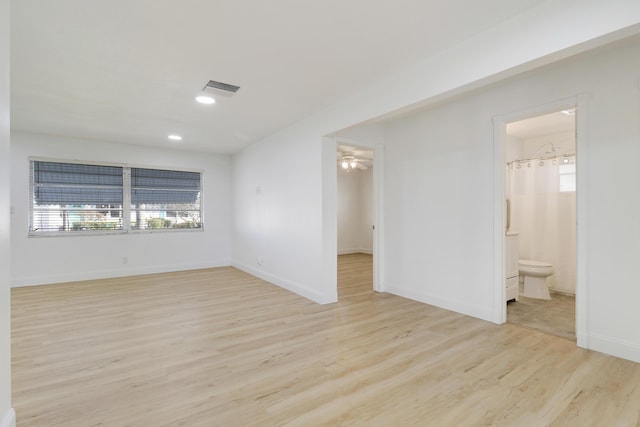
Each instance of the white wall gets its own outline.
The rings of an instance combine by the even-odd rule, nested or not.
[[[489,320],[492,307],[493,281],[492,268],[494,261],[492,250],[493,220],[493,117],[542,105],[583,93],[588,93],[588,146],[580,155],[586,169],[588,187],[579,189],[579,195],[587,200],[586,266],[588,318],[588,347],[640,362],[640,312],[636,303],[640,300],[640,288],[635,286],[637,274],[635,265],[640,257],[640,230],[637,219],[640,208],[640,194],[636,188],[640,178],[640,169],[635,165],[640,156],[640,39],[632,44],[605,52],[589,54],[532,72],[456,101],[397,120],[387,125],[385,154],[386,200],[386,254],[385,265],[387,289],[396,293]]]
[[[233,212],[232,264],[236,267],[318,302],[323,303],[336,301],[337,293],[330,280],[323,280],[323,262],[322,207],[320,195],[322,191],[320,158],[322,154],[319,138],[311,137],[300,139],[293,128],[286,139],[252,145],[233,157],[233,176],[232,180]],[[335,183],[336,146],[331,151],[331,168]],[[330,239],[335,254],[336,233],[335,229]],[[333,218],[337,214],[334,207]]]
[[[12,247],[11,276],[12,285],[17,286],[192,269],[230,265],[230,158],[226,156],[217,156],[168,150],[155,150],[127,145],[78,140],[18,132],[11,134],[12,184],[11,204],[14,210],[11,221],[11,243]],[[122,235],[43,237],[28,237],[29,175],[29,156],[57,159],[71,159],[120,163],[161,168],[192,169],[203,171],[203,211],[204,231],[144,233],[134,233]],[[128,258],[127,264],[123,264],[123,256]]]
[[[338,237],[338,254],[361,253],[372,253],[373,247],[372,235],[373,213],[372,184],[373,177],[371,168],[364,170],[353,170],[348,172],[338,166],[337,173]]]
[[[538,4],[524,13],[466,41],[403,70],[372,86],[245,149],[233,157],[233,231],[232,260],[234,265],[321,303],[337,301],[335,261],[337,227],[335,219],[335,142],[326,141],[323,147],[323,137],[387,113],[413,107],[416,103],[431,104],[451,96],[557,60],[640,31],[640,3],[634,0],[614,0],[605,3],[595,0],[551,0]],[[262,266],[257,264],[257,256],[265,256]],[[262,195],[256,195],[256,187],[262,187]]]
[[[10,345],[10,251],[10,216],[9,212],[10,190],[10,150],[9,133],[10,129],[9,64],[9,0],[0,0],[0,361],[0,427],[15,426],[15,419],[11,403]]]
[[[385,151],[385,289],[393,293],[488,320],[492,317],[493,279],[493,164],[493,134],[492,115],[488,107],[493,103],[490,95],[481,102],[466,99],[412,115],[387,124]]]
[[[414,108],[416,104],[431,105],[480,87],[638,32],[640,28],[640,3],[634,0],[615,0],[611,2],[567,0],[551,0],[538,4],[522,15],[399,72],[370,87],[247,148],[233,157],[233,264],[286,288],[319,302],[337,301],[335,266],[337,224],[335,220],[336,204],[335,143],[324,136],[397,110]],[[486,153],[487,135],[493,131],[491,122],[484,121],[494,112],[503,113],[547,102],[550,94],[555,99],[576,89],[577,82],[565,75],[548,80],[540,94],[533,93],[525,84],[511,86],[510,106],[488,100],[488,104],[472,107],[480,115],[444,132],[439,128],[427,141],[438,139],[438,147],[428,146],[422,152],[426,165],[442,171],[434,156],[450,165],[443,178],[451,177],[454,189],[462,191],[450,209],[470,207],[477,215],[471,223],[461,224],[453,217],[442,222],[435,235],[446,235],[459,242],[462,235],[467,236],[466,244],[453,251],[448,246],[442,255],[455,254],[466,259],[464,270],[445,256],[439,257],[445,265],[456,267],[449,271],[436,264],[437,271],[448,274],[445,287],[427,289],[447,305],[454,304],[465,313],[487,318],[491,311],[491,285],[487,279],[494,265],[492,224],[494,211],[484,203],[494,197],[486,192],[493,179],[492,154]],[[594,334],[621,341],[623,345],[607,350],[595,340],[589,345],[619,355],[629,348],[640,347],[640,338],[627,326],[639,316],[625,309],[625,322],[613,319],[601,321],[602,309],[592,309],[596,320]],[[407,162],[409,169],[387,171],[384,159],[382,174],[390,180],[383,192],[388,202],[390,188],[407,191],[398,187],[399,179],[422,175],[417,170],[419,160],[395,152],[393,162]],[[400,285],[389,280],[411,276],[401,267],[412,269],[408,260],[391,259],[394,272],[387,274],[382,264],[382,289]],[[387,264],[385,253],[395,247],[402,247],[401,235],[397,235],[390,244],[383,243],[380,253]],[[634,254],[635,244],[625,235],[620,242],[607,235],[606,244],[620,243]],[[405,210],[395,210],[395,218],[430,221]],[[593,111],[605,120],[619,107],[614,104],[607,110]],[[451,196],[438,191],[433,182],[422,182],[449,203]],[[437,206],[440,200],[422,197],[418,203]],[[469,128],[480,132],[473,137],[479,146],[469,145]],[[395,224],[395,233],[409,233],[410,227]],[[461,117],[469,118],[468,105],[458,111]],[[609,205],[593,207],[605,216]],[[631,264],[626,256],[614,264]],[[262,265],[257,264],[257,256],[265,256]],[[414,259],[425,260],[424,256],[409,254]],[[415,135],[425,131],[406,129]],[[474,179],[463,178],[471,170]],[[408,236],[412,248],[417,241]],[[439,216],[446,210],[436,207]],[[459,176],[452,172],[457,168],[462,172]],[[602,310],[614,308],[605,303]],[[617,128],[614,136],[625,131]],[[446,225],[451,233],[442,233]],[[421,229],[435,225],[421,224]],[[434,251],[427,246],[427,255]],[[389,176],[399,172],[400,177]]]

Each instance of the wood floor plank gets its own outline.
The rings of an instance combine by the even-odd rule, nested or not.
[[[12,353],[13,397],[19,427],[156,426],[338,426],[640,426],[640,364],[577,348],[567,340],[510,324],[499,326],[396,296],[372,292],[372,256],[357,254],[338,257],[339,303],[321,306],[230,267],[13,289],[12,294]]]
[[[516,324],[549,334],[559,336],[576,342],[575,323],[575,296],[566,294],[558,293],[552,291],[550,294],[551,300],[544,300],[520,296],[519,301],[511,301],[507,303],[507,322]]]

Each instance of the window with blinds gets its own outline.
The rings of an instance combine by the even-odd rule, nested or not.
[[[40,233],[64,231],[123,230],[123,167],[33,161],[31,174],[32,188],[32,211],[31,232]]]
[[[42,235],[95,232],[93,233],[138,231],[202,229],[201,173],[193,172],[108,165],[85,164],[31,160],[31,198],[30,235]]]
[[[201,228],[200,206],[201,184],[201,174],[196,172],[189,172],[135,168],[131,168],[131,228],[136,230],[145,229],[188,228]]]

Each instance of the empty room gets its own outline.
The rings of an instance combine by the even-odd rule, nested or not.
[[[640,426],[640,294],[635,267],[640,256],[640,167],[640,3],[633,1],[534,0],[349,2],[147,1],[111,2],[0,0],[0,427],[171,426],[571,426]],[[514,124],[550,115],[571,121],[571,128],[547,124],[546,131],[513,133]],[[552,301],[569,301],[561,333],[538,327],[554,317]],[[530,226],[552,215],[563,215],[560,224],[541,231]]]

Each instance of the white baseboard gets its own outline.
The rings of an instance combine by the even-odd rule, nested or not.
[[[590,333],[588,337],[588,349],[600,352],[617,357],[635,362],[640,364],[640,345],[636,343],[597,334]]]
[[[146,266],[142,267],[130,266],[121,269],[81,272],[73,272],[61,274],[15,277],[11,279],[10,283],[12,288],[59,283],[110,278],[161,273],[230,266],[230,260],[226,259],[205,263],[164,265]]]
[[[589,349],[589,340],[588,342],[589,336],[585,333],[577,329],[576,334],[576,343],[578,347],[586,349]]]
[[[328,295],[324,295],[315,290],[303,285],[271,274],[260,269],[254,268],[245,264],[232,262],[232,266],[240,270],[280,287],[320,304],[327,304],[336,302],[337,298]]]
[[[568,290],[564,290],[555,288],[549,288],[549,291],[553,293],[556,293],[562,295],[571,297],[575,297],[575,291],[572,292]]]
[[[373,250],[372,249],[360,248],[353,248],[349,249],[339,249],[337,253],[339,254],[337,255],[343,255],[360,253],[372,255],[373,254]]]
[[[0,427],[16,427],[16,416],[15,412],[13,408],[10,408],[5,414],[0,425]]]
[[[494,323],[492,307],[484,307],[471,304],[465,302],[446,299],[438,296],[432,295],[422,291],[414,289],[409,289],[392,286],[385,286],[385,292],[386,292],[427,304],[473,317]]]

